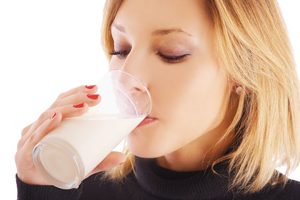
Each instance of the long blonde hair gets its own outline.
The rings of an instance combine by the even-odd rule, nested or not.
[[[239,145],[230,153],[216,160],[212,165],[225,160],[229,160],[229,170],[232,175],[230,188],[236,188],[245,192],[257,192],[267,184],[286,183],[288,174],[299,165],[300,159],[299,122],[300,109],[299,100],[299,82],[285,26],[276,0],[211,0],[205,1],[214,26],[214,32],[218,57],[231,80],[244,89],[239,96],[236,113],[229,127],[220,141],[230,136],[230,132],[234,129],[235,137],[239,139]],[[107,0],[104,9],[102,32],[102,40],[104,49],[108,59],[112,58],[109,53],[113,51],[113,42],[110,30],[111,25],[121,5],[124,0]],[[128,150],[124,150],[128,158],[124,163],[105,172],[105,177],[116,181],[121,179],[134,169],[134,157]],[[283,165],[287,167],[283,177],[277,173],[276,168]]]

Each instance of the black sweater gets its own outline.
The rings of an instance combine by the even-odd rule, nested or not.
[[[122,200],[146,200],[169,199],[192,200],[190,199],[205,200],[230,200],[234,199],[239,200],[300,200],[300,183],[290,179],[285,187],[279,186],[267,186],[262,190],[254,194],[243,195],[238,193],[227,190],[228,183],[227,172],[227,165],[223,163],[216,165],[215,169],[218,173],[224,175],[217,175],[210,170],[197,171],[191,172],[177,172],[161,167],[157,164],[155,159],[147,159],[136,157],[135,172],[129,173],[123,181],[118,183],[107,180],[101,180],[103,172],[91,176],[83,181],[78,189],[65,190],[59,189],[53,186],[44,186],[30,185],[23,182],[16,176],[18,192],[18,200]]]

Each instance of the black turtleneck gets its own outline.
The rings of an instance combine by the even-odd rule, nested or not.
[[[103,172],[94,175],[84,180],[78,189],[67,190],[63,190],[50,186],[44,186],[30,185],[22,182],[17,176],[18,200],[96,200],[145,200],[170,199],[190,200],[194,199],[201,200],[259,200],[300,200],[300,183],[290,179],[285,187],[279,186],[267,186],[262,190],[254,194],[240,194],[236,192],[228,191],[228,181],[227,164],[224,162],[216,165],[214,169],[219,175],[213,173],[210,169],[201,171],[187,172],[178,172],[167,169],[160,166],[156,163],[156,159],[148,159],[136,157],[135,161],[135,170],[130,173],[124,178],[122,182],[115,182],[101,179]]]

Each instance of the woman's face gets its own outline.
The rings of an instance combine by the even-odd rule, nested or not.
[[[158,119],[154,122],[136,128],[128,137],[129,148],[133,154],[142,157],[159,157],[170,153],[208,134],[222,122],[226,109],[227,76],[217,62],[215,55],[213,35],[213,29],[203,0],[190,0],[186,1],[178,0],[126,0],[121,6],[111,28],[115,51],[124,53],[117,55],[113,55],[110,61],[110,69],[121,69],[128,72],[141,79],[146,83],[152,96],[153,108],[150,116]]]

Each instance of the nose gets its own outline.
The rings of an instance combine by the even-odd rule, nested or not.
[[[116,73],[116,79],[119,84],[119,86],[132,94],[136,93],[145,92],[147,89],[147,83],[138,77],[133,74],[126,72],[128,71],[120,70],[116,70],[120,72],[118,73]]]
[[[142,116],[140,115],[147,116],[151,112],[152,106],[152,101],[151,96],[149,92],[142,82],[141,82],[137,79],[136,79],[131,75],[128,74],[128,79],[127,76],[122,76],[120,81],[119,79],[120,86],[119,88],[122,94],[123,98],[123,104],[122,109],[123,109],[127,110],[125,112],[134,114],[138,116]],[[126,73],[127,72],[123,72],[122,74]]]
[[[147,84],[143,81],[134,75],[122,70],[114,70],[111,74],[114,83],[116,88],[117,88],[116,92],[117,98],[120,102],[119,104],[121,109],[126,113],[130,113],[134,114],[134,113],[139,116],[142,115],[147,115],[151,112],[152,106],[152,101],[150,93],[147,88]]]
[[[125,75],[119,77],[119,82],[123,85],[128,89],[130,88],[131,92],[144,92],[146,87],[147,89],[148,87],[148,77],[150,73],[147,70],[147,65],[146,52],[140,50],[136,52],[136,46],[134,49],[133,47],[122,64],[118,66],[111,66],[115,69],[117,69],[125,73]]]

